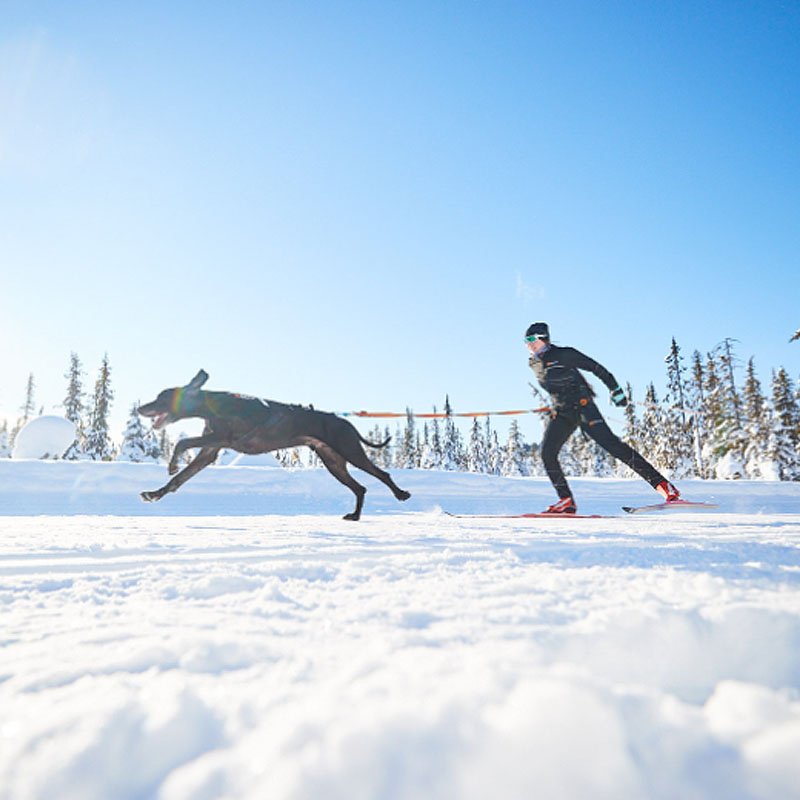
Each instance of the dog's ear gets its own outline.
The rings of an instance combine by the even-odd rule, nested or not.
[[[192,390],[196,391],[200,389],[206,382],[209,378],[209,375],[202,369],[201,369],[189,383],[186,388]]]

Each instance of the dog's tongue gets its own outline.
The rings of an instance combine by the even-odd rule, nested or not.
[[[168,415],[165,413],[157,415],[154,419],[153,423],[153,428],[160,429],[164,425]]]

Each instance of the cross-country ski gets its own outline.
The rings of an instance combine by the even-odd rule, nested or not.
[[[449,512],[444,512],[448,516],[463,519],[571,519],[606,519],[610,516],[593,514],[589,515],[575,514],[551,513],[544,512],[536,513],[504,514],[457,514]]]
[[[697,510],[695,511],[713,510],[718,508],[717,504],[705,502],[688,501],[680,499],[674,501],[640,506],[622,506],[623,511],[632,514],[652,512],[676,512]]]

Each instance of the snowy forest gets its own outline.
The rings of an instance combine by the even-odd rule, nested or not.
[[[641,399],[634,398],[630,384],[626,387],[629,403],[622,411],[625,416],[622,437],[671,478],[715,478],[800,481],[800,390],[783,367],[771,369],[771,386],[761,387],[752,357],[744,365],[735,353],[735,340],[727,338],[705,356],[695,350],[687,363],[674,337],[666,357],[666,391],[660,397],[651,381]],[[389,447],[371,452],[374,461],[385,468],[435,469],[487,473],[508,476],[543,475],[537,443],[527,442],[515,417],[502,441],[489,416],[474,417],[469,425],[458,419],[447,397],[440,418],[419,420],[409,408],[403,422],[384,426],[378,424],[365,434],[375,442],[392,436]],[[66,459],[145,461],[167,461],[173,445],[165,429],[157,433],[143,423],[133,402],[125,429],[117,439],[109,429],[109,414],[114,397],[109,356],[104,356],[91,392],[85,388],[85,373],[78,355],[72,352],[65,378],[64,417],[74,423],[79,437],[64,455]],[[620,477],[632,474],[580,432],[572,436],[560,454],[565,473],[573,476]],[[0,457],[11,457],[17,432],[36,415],[34,375],[29,376],[18,420],[0,422]],[[306,449],[276,452],[279,463],[288,468],[320,467],[316,457]],[[537,407],[546,406],[547,400],[532,386]]]

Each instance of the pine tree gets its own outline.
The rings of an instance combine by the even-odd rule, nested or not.
[[[452,411],[449,400],[447,395],[445,403],[444,412],[446,415],[444,429],[444,440],[442,446],[442,468],[446,470],[462,470],[464,461],[463,454],[463,444],[460,432],[454,422],[452,416]]]
[[[488,472],[492,475],[502,475],[503,452],[499,442],[498,434],[496,430],[491,430],[491,442],[488,459]],[[535,474],[535,467],[528,467],[529,474]]]
[[[23,414],[20,428],[26,424],[34,416],[35,410],[35,404],[34,397],[35,387],[33,374],[31,373],[28,378],[26,389],[26,398],[24,403],[20,408]]]
[[[641,428],[641,452],[657,469],[667,469],[664,463],[666,452],[663,436],[661,434],[663,427],[662,417],[663,413],[659,402],[654,384],[652,382],[648,385],[645,397]]]
[[[488,468],[486,445],[477,417],[474,417],[471,428],[467,454],[467,471],[475,473],[486,473]]]
[[[520,433],[518,424],[516,419],[513,419],[509,427],[509,432],[504,454],[502,469],[503,476],[517,476],[526,474],[525,463],[524,443]]]
[[[706,359],[704,373],[704,403],[703,407],[706,432],[702,453],[707,477],[715,477],[717,465],[727,451],[727,433],[729,425],[729,419],[726,413],[726,407],[723,387],[718,374],[717,364],[713,353],[708,353]]]
[[[713,422],[712,437],[715,462],[715,472],[719,470],[723,457],[728,462],[732,458],[738,462],[742,460],[746,442],[742,424],[741,403],[735,383],[734,369],[736,362],[731,339],[727,338],[709,355],[707,378],[713,377],[714,383],[713,387],[707,382],[706,402],[710,409]],[[725,470],[729,473],[731,468],[726,466]]]
[[[390,440],[386,447],[382,448],[382,461],[381,463],[384,469],[389,469],[394,465],[393,455],[395,448],[396,439],[393,439],[391,435],[388,423],[384,428],[384,435],[381,437],[380,441]]]
[[[434,416],[431,425],[431,436],[430,443],[432,464],[431,469],[442,469],[443,453],[442,441],[439,418]],[[436,406],[433,406],[433,413],[436,414],[437,412]]]
[[[776,471],[769,458],[769,436],[770,422],[766,400],[763,396],[760,383],[755,372],[754,361],[751,357],[748,362],[745,382],[742,391],[742,409],[746,442],[744,454],[746,477],[753,479],[770,479],[776,476]]]
[[[499,449],[498,438],[496,433],[491,426],[491,417],[487,415],[484,428],[484,439],[486,454],[486,473],[493,475],[500,475],[502,459]]]
[[[158,443],[153,429],[144,426],[138,413],[139,402],[133,405],[126,427],[117,459],[123,461],[140,462],[157,461],[159,456]]]
[[[772,421],[769,452],[770,459],[775,465],[781,480],[794,481],[800,480],[800,458],[798,454],[800,415],[791,380],[782,366],[777,372],[773,372],[772,385]]]
[[[85,409],[82,377],[83,373],[81,367],[80,361],[76,353],[72,352],[70,356],[70,367],[64,376],[68,381],[67,394],[64,400],[65,418],[73,423],[76,427],[76,440],[64,454],[64,458],[68,460],[78,459],[83,453],[83,443],[85,436],[83,413]]]
[[[85,451],[87,456],[93,460],[112,460],[114,455],[114,448],[109,435],[108,424],[108,418],[113,397],[113,392],[111,388],[109,358],[105,353],[95,385],[89,427],[86,434]]]
[[[674,337],[671,342],[670,353],[666,356],[668,384],[664,403],[666,407],[663,414],[664,434],[663,438],[664,448],[664,467],[669,470],[673,478],[680,478],[690,476],[694,470],[692,422],[686,411],[686,385],[680,350]]]
[[[695,464],[695,471],[698,477],[703,478],[711,477],[706,468],[706,463],[704,459],[704,447],[710,440],[708,416],[705,400],[705,374],[701,354],[695,349],[692,358],[692,364],[686,388],[687,405],[692,411],[692,423]]]
[[[403,433],[401,447],[401,463],[397,464],[401,468],[412,469],[417,466],[415,423],[415,418],[410,408],[406,408],[406,425]]]

